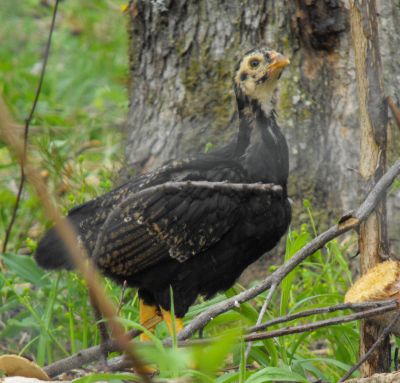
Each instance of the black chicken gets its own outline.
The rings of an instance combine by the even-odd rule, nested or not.
[[[89,255],[93,252],[99,231],[110,212],[126,197],[144,189],[171,181],[201,181],[239,183],[272,183],[283,187],[280,193],[257,192],[249,190],[215,189],[188,187],[181,189],[169,189],[148,194],[137,199],[118,216],[107,230],[96,265],[103,274],[120,283],[126,280],[129,286],[138,288],[142,323],[160,310],[171,332],[170,297],[170,285],[173,290],[177,330],[183,329],[182,319],[199,294],[208,298],[231,287],[245,269],[262,255],[274,247],[287,230],[291,220],[291,209],[287,196],[288,165],[288,149],[286,141],[277,123],[272,101],[273,93],[283,67],[289,64],[289,59],[267,48],[249,50],[241,59],[234,70],[233,81],[239,113],[239,134],[230,144],[219,150],[205,154],[198,154],[166,165],[152,172],[142,175],[99,197],[71,209],[66,219],[72,224]],[[35,261],[44,269],[74,269],[74,263],[54,226],[45,235],[36,248]]]

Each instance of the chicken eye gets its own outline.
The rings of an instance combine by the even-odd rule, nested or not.
[[[260,62],[259,60],[254,60],[250,61],[250,67],[253,69],[257,68],[259,66]]]

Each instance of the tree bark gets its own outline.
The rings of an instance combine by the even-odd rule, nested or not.
[[[387,374],[377,374],[371,377],[365,378],[360,378],[347,380],[347,383],[395,383],[400,381],[400,372],[393,372],[395,373]]]
[[[361,144],[359,178],[359,197],[362,202],[372,188],[386,171],[387,141],[387,102],[383,92],[382,66],[379,42],[377,15],[375,0],[365,0],[361,2],[357,0],[351,0],[351,26],[355,57],[358,88],[361,129]],[[380,254],[388,254],[386,211],[386,204],[383,200],[365,222],[361,224],[359,232],[360,266],[361,275],[363,275],[382,260]],[[361,377],[367,377],[379,372],[389,372],[391,363],[389,335],[370,359],[360,367]],[[382,329],[368,320],[361,320],[359,358],[363,357],[376,341]]]
[[[207,143],[212,143],[214,149],[226,145],[238,128],[236,107],[230,77],[240,56],[254,45],[268,45],[289,57],[292,64],[285,68],[276,93],[278,120],[288,142],[290,150],[289,194],[295,203],[293,227],[310,221],[302,203],[305,198],[310,200],[315,221],[321,230],[325,229],[352,206],[357,200],[357,173],[346,169],[357,169],[359,162],[359,124],[354,56],[350,33],[348,4],[338,0],[250,1],[235,0],[229,1],[205,0],[200,2],[191,0],[141,1],[131,1],[129,8],[130,20],[128,25],[130,64],[129,90],[130,106],[127,127],[127,159],[135,175],[150,170],[173,158],[204,151]],[[380,43],[384,52],[384,73],[390,73],[387,79],[390,92],[398,105],[399,99],[395,89],[400,89],[400,65],[398,60],[393,60],[400,48],[400,19],[397,0],[388,0],[379,5],[384,30]],[[266,275],[262,265],[269,256],[251,270],[252,278],[260,279]],[[393,129],[389,137],[394,143],[399,134]],[[396,155],[400,150],[397,143],[392,152]],[[400,220],[400,214],[393,213],[393,220]],[[394,228],[393,238],[399,237]]]

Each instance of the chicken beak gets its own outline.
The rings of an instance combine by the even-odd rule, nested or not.
[[[275,53],[277,54],[273,57],[271,57],[274,61],[268,66],[267,70],[269,70],[269,75],[273,74],[277,69],[282,68],[290,63],[290,60],[286,57],[278,53]]]

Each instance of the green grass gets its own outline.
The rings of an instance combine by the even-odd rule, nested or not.
[[[110,179],[114,164],[123,151],[121,134],[117,128],[124,122],[128,103],[125,83],[127,76],[127,40],[125,28],[126,18],[120,9],[124,1],[67,1],[60,4],[45,77],[36,111],[30,127],[29,142],[33,157],[62,206],[68,208],[72,206],[68,196],[75,195],[75,203],[107,191],[107,187],[100,187]],[[46,7],[35,1],[27,2],[13,2],[1,0],[0,28],[0,91],[13,115],[17,128],[23,129],[24,119],[28,116],[37,87],[52,15],[52,7]],[[0,235],[2,239],[15,201],[15,190],[19,182],[19,165],[6,146],[0,143]],[[17,252],[26,238],[28,230],[37,222],[43,223],[44,216],[28,184],[25,195],[18,212],[18,217],[33,217],[19,221],[18,231],[15,226],[11,236],[21,239],[10,243],[9,251]],[[82,182],[86,185],[85,195],[82,194]],[[79,155],[83,155],[83,164],[78,161]]]
[[[115,165],[121,160],[123,135],[118,129],[124,122],[128,103],[125,83],[128,74],[127,55],[126,19],[120,8],[124,1],[67,0],[61,2],[44,82],[37,109],[30,128],[29,143],[35,165],[43,171],[43,177],[55,197],[55,202],[65,211],[77,204],[110,190]],[[98,343],[98,335],[88,300],[86,284],[78,274],[64,272],[47,274],[38,268],[29,255],[36,246],[36,241],[50,225],[30,185],[26,184],[3,264],[0,281],[0,354],[20,354],[36,360],[42,366]],[[225,340],[200,349],[164,348],[160,341],[170,336],[164,323],[158,324],[155,336],[156,348],[143,348],[142,352],[149,362],[159,365],[161,378],[189,375],[197,381],[234,382],[261,382],[275,380],[304,380],[306,370],[322,380],[336,381],[357,358],[358,330],[353,322],[308,333],[255,342],[247,362],[254,362],[256,369],[246,371],[244,356],[245,344],[233,342],[243,328],[255,323],[268,291],[255,299],[214,319],[204,328],[204,337],[224,336]],[[53,9],[36,1],[14,2],[0,0],[0,59],[0,90],[13,115],[17,128],[22,129],[35,95]],[[351,280],[346,261],[355,240],[342,240],[332,242],[294,270],[284,281],[274,296],[266,317],[271,318],[305,309],[341,303]],[[4,144],[0,142],[0,242],[4,239],[6,228],[10,220],[19,181],[19,164]],[[315,226],[310,209],[310,223],[299,228],[293,228],[288,237],[285,259],[289,258],[315,236]],[[125,295],[125,304],[121,311],[121,320],[127,329],[138,325],[138,299],[136,291],[128,290]],[[197,315],[228,296],[232,296],[243,288],[237,285],[225,294],[192,307],[184,320],[186,325]],[[117,305],[121,288],[106,279],[105,291]],[[305,323],[303,318],[289,324],[276,325],[270,329]],[[233,369],[222,375],[216,371],[241,365],[240,371]],[[323,318],[312,317],[305,321],[312,322]],[[342,315],[334,312],[324,318]]]

